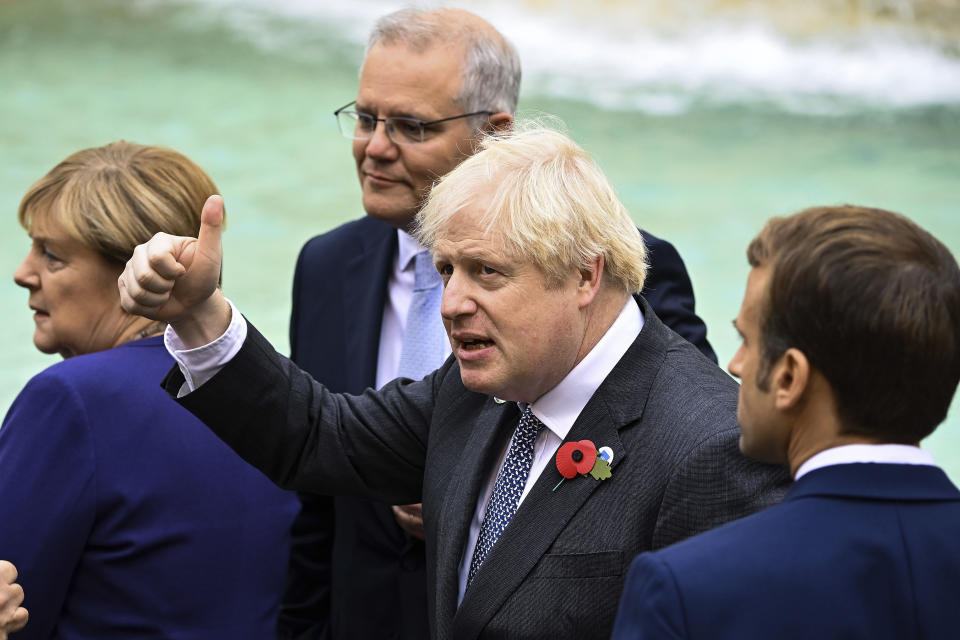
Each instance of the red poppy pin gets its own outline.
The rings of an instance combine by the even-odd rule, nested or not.
[[[578,442],[567,442],[560,446],[556,454],[556,465],[563,478],[553,489],[555,491],[565,479],[571,479],[579,474],[585,476],[589,475],[596,480],[604,480],[611,477],[610,463],[613,458],[613,451],[608,447],[602,447],[598,450],[591,440],[582,440]]]

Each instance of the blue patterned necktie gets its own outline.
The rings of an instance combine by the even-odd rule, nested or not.
[[[486,510],[469,569],[467,581],[468,587],[498,538],[510,522],[516,511],[533,463],[535,441],[544,425],[532,412],[529,406],[526,406],[511,441],[504,463],[497,476],[492,494]]]
[[[415,255],[415,276],[414,289],[407,317],[397,376],[419,380],[440,366],[443,362],[446,337],[440,313],[440,306],[442,294],[442,279],[434,266],[430,252],[425,250]]]

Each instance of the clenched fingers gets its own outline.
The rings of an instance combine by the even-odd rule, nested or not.
[[[24,598],[24,593],[22,587],[15,583],[17,576],[17,571],[13,564],[7,561],[0,560],[0,638],[6,638],[6,633],[17,631],[24,627],[28,618],[28,613],[26,609],[20,606]]]
[[[122,306],[130,313],[149,316],[149,310],[156,309],[162,306],[169,300],[170,294],[176,282],[187,270],[181,261],[186,253],[188,258],[192,258],[192,247],[197,241],[193,238],[173,236],[165,233],[157,233],[146,243],[135,248],[133,253],[118,281]]]

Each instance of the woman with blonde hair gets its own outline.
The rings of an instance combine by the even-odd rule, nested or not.
[[[121,142],[73,153],[31,187],[20,204],[19,219],[33,241],[27,256],[14,273],[14,282],[28,290],[35,323],[33,342],[43,353],[58,353],[65,359],[33,377],[11,406],[0,430],[0,551],[18,568],[31,621],[16,638],[98,639],[103,638],[263,639],[273,635],[288,562],[289,528],[299,503],[248,465],[163,392],[159,384],[173,362],[163,346],[164,325],[128,314],[120,307],[117,279],[135,246],[160,231],[176,234],[197,233],[202,202],[218,188],[201,168],[174,150]]]

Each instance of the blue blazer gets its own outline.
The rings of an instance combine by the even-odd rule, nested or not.
[[[295,495],[281,490],[243,461],[201,423],[166,395],[159,383],[173,362],[159,336],[59,362],[34,377],[14,401],[0,429],[0,557],[15,562],[31,619],[16,640],[121,638],[197,640],[226,639],[264,640],[274,633],[289,551],[289,529],[298,507]]]
[[[630,568],[612,639],[821,639],[833,638],[875,640],[944,639],[960,637],[960,493],[939,467],[864,463],[830,466],[810,472],[792,486],[782,504],[658,551],[639,555]]]
[[[355,498],[300,495],[304,506],[294,528],[294,548],[281,617],[280,638],[376,638],[390,631],[400,638],[419,640],[428,637],[424,544],[402,532],[388,506]],[[397,242],[396,228],[367,216],[312,239],[302,248],[295,271],[290,329],[291,360],[332,391],[358,394],[375,384],[382,313]],[[706,326],[695,313],[692,286],[682,260],[673,245],[641,231],[649,251],[650,270],[643,294],[661,319],[715,362],[715,355],[706,338]]]

